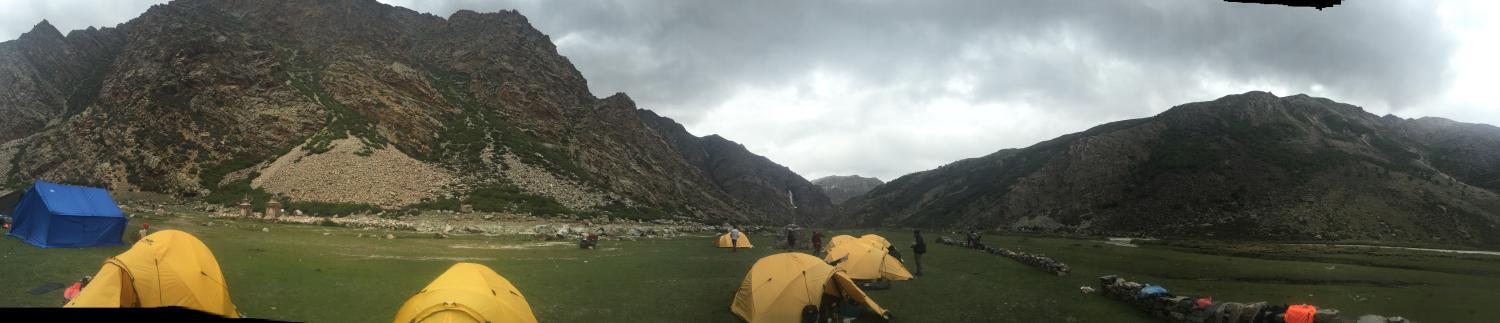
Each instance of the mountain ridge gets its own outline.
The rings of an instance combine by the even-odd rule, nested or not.
[[[812,183],[818,185],[829,197],[831,202],[837,205],[851,198],[862,195],[880,185],[885,183],[877,178],[868,178],[857,175],[849,175],[845,176],[835,175],[831,175],[812,180]]]
[[[1209,101],[1179,105],[1152,117],[1111,122],[1022,148],[1004,150],[903,176],[843,204],[843,211],[832,224],[843,226],[900,226],[981,228],[1023,232],[1308,240],[1361,240],[1483,245],[1500,244],[1500,199],[1492,185],[1500,160],[1487,158],[1500,151],[1500,128],[1432,119],[1405,119],[1375,116],[1356,106],[1304,95],[1278,97],[1266,92],[1254,91]]]
[[[638,108],[626,94],[595,98],[581,73],[517,10],[483,13],[462,9],[445,18],[367,0],[315,1],[178,0],[154,6],[118,27],[72,31],[66,37],[45,21],[17,39],[0,43],[0,88],[11,94],[0,98],[0,114],[25,116],[0,122],[0,183],[15,187],[37,178],[128,190],[155,191],[233,205],[247,195],[258,204],[270,199],[324,204],[365,204],[383,207],[457,209],[466,205],[486,211],[769,223],[822,221],[832,210],[821,191],[788,169],[717,136],[695,137],[671,120]],[[350,199],[332,200],[297,187],[361,187],[361,183],[394,183],[403,197],[376,196],[382,192],[349,192]],[[439,173],[362,172],[347,165],[404,165],[412,163],[432,164]],[[425,178],[452,178],[438,188],[398,184]],[[794,209],[784,194],[793,190],[808,197]],[[315,160],[322,166],[282,167]],[[295,153],[319,158],[277,159]],[[389,161],[374,164],[356,162],[371,157]]]

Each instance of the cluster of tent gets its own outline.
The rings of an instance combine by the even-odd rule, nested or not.
[[[731,311],[749,322],[797,322],[805,309],[821,307],[825,296],[854,302],[887,319],[890,314],[860,289],[858,281],[909,280],[913,275],[890,253],[891,243],[878,235],[868,234],[857,238],[847,235],[833,236],[827,246],[824,259],[801,253],[783,253],[764,257],[754,264],[735,295]],[[200,239],[180,230],[164,230],[144,236],[128,250],[106,260],[94,277],[75,294],[64,307],[182,307],[226,317],[244,317],[232,301],[228,285],[212,252]],[[8,234],[36,246],[46,248],[120,245],[127,218],[105,189],[38,182],[25,190],[6,195],[0,201],[11,200],[3,209],[14,224]],[[393,322],[537,322],[528,302],[513,284],[485,265],[458,262],[409,299],[400,308]],[[716,238],[715,245],[722,248],[754,248],[745,233],[733,242],[727,233]]]
[[[859,287],[858,281],[884,280],[888,281],[912,279],[912,275],[898,259],[889,255],[890,242],[878,235],[868,234],[857,238],[847,235],[832,236],[822,259],[804,253],[788,252],[763,257],[753,265],[735,294],[730,311],[749,323],[770,322],[799,322],[805,308],[822,309],[824,296],[851,300],[885,318],[890,318],[890,312],[879,305]],[[721,235],[716,245],[727,248],[728,235]],[[742,240],[739,245],[748,245],[748,240]]]
[[[227,317],[244,317],[231,300],[228,286],[216,258],[204,243],[192,235],[178,230],[164,230],[144,236],[128,250],[107,260],[89,282],[75,293],[64,308],[181,307]],[[12,226],[8,234],[36,246],[45,248],[123,245],[122,238],[128,219],[105,189],[37,181],[27,189],[0,195],[0,214],[9,218]],[[514,285],[485,265],[458,262],[403,304],[394,322],[537,322],[529,304]]]
[[[182,307],[231,318],[244,317],[231,300],[229,289],[214,255],[199,239],[183,231],[163,230],[146,236],[125,252],[108,259],[87,286],[63,307],[71,308],[166,307],[171,306]],[[486,266],[470,263],[457,263],[405,302],[398,311],[393,322],[537,322],[528,302],[514,285]]]
[[[841,235],[832,237],[827,245],[824,260],[829,263],[848,272],[851,278],[858,280],[877,280],[900,281],[913,279],[912,273],[906,269],[902,262],[889,254],[891,243],[883,237],[872,234],[867,234],[857,238],[847,235]]]

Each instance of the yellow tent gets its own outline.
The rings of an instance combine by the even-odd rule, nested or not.
[[[753,248],[746,234],[742,232],[739,236],[737,244],[731,244],[729,233],[725,233],[719,236],[716,241],[716,246],[720,248],[729,248],[737,246],[739,248]]]
[[[393,322],[399,323],[414,322],[521,322],[537,323],[537,321],[528,303],[519,291],[507,280],[486,266],[470,263],[457,263],[404,303],[398,312]]]
[[[829,263],[837,262],[835,266],[845,270],[851,278],[859,280],[873,280],[877,279],[896,280],[910,280],[913,276],[904,266],[901,262],[888,254],[885,248],[879,247],[869,240],[862,239],[841,244],[831,248],[825,256],[824,260]]]
[[[889,248],[893,245],[889,241],[881,236],[874,234],[866,234],[862,236],[859,239],[868,242],[875,246],[884,249]]]
[[[849,235],[839,235],[831,238],[825,248],[827,252],[827,250],[832,250],[836,246],[846,243],[856,241],[859,239]]]
[[[240,317],[236,307],[231,301],[222,272],[213,254],[200,240],[185,232],[174,230],[163,230],[146,236],[120,255],[107,259],[99,272],[94,275],[91,283],[63,307],[155,307],[180,306],[228,317]]]
[[[821,306],[822,295],[852,299],[889,319],[889,312],[878,305],[867,295],[840,269],[830,266],[813,256],[801,253],[787,252],[761,258],[753,265],[735,294],[731,307],[733,313],[750,323],[773,322],[798,322],[803,308],[808,305]]]

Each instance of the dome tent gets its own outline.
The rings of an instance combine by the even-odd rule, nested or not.
[[[729,233],[722,234],[715,240],[715,245],[720,248],[729,248],[733,247],[742,248],[753,248],[753,246],[748,239],[748,235],[742,232],[741,232],[739,236],[737,244],[731,244]]]
[[[842,270],[827,264],[812,256],[803,253],[787,252],[761,258],[753,265],[735,294],[731,306],[731,312],[750,323],[773,322],[799,322],[804,306],[819,306],[824,295],[850,299],[884,317],[889,319],[890,312],[879,306],[852,281]]]
[[[64,307],[156,307],[179,306],[227,317],[237,317],[241,316],[232,302],[221,270],[213,254],[200,240],[188,233],[176,230],[165,230],[145,236],[124,253],[106,260],[103,266],[84,289]]]
[[[398,311],[393,322],[401,323],[414,322],[502,322],[537,323],[536,319],[529,304],[517,288],[490,268],[483,265],[471,263],[457,263],[404,303]]]
[[[900,261],[889,255],[887,249],[889,244],[885,239],[875,236],[875,238],[864,238],[856,239],[830,247],[823,260],[846,271],[851,278],[858,280],[911,280],[913,276]]]

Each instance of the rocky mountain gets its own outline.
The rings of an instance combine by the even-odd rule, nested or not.
[[[0,116],[0,176],[12,187],[40,179],[176,194],[222,203],[279,198],[307,209],[335,210],[385,208],[475,209],[523,213],[604,215],[645,218],[678,217],[700,220],[776,223],[821,220],[832,206],[815,186],[789,170],[718,136],[696,137],[671,120],[640,108],[624,93],[600,99],[589,92],[585,79],[549,40],[516,11],[488,13],[460,11],[445,18],[365,0],[322,1],[178,0],[158,6],[117,27],[74,31],[64,35],[44,21],[15,40],[0,43]],[[790,190],[804,197],[794,209],[784,194]]]
[[[885,183],[877,178],[868,178],[855,175],[844,176],[832,175],[813,180],[812,183],[820,187],[834,204],[839,204],[854,197],[862,195],[880,185]]]
[[[1355,106],[1303,95],[1279,97],[1263,92],[1251,92],[1210,101],[1179,105],[1153,117],[1109,123],[1019,149],[1008,149],[903,176],[843,204],[846,214],[836,218],[837,224],[849,226],[897,225],[927,227],[953,227],[1093,234],[1308,240],[1387,241],[1500,246],[1500,128],[1433,118],[1408,119],[1370,114]]]

